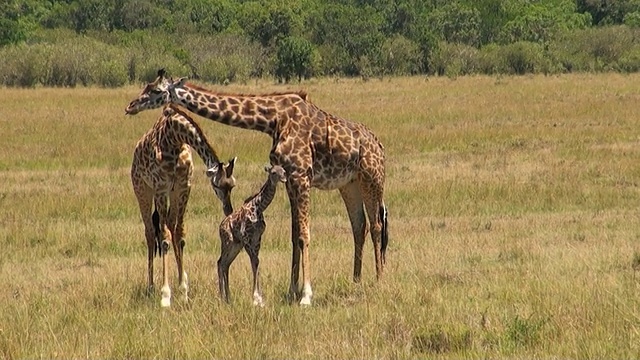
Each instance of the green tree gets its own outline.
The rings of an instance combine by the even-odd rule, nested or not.
[[[438,7],[428,15],[428,21],[434,33],[439,35],[442,39],[450,43],[459,43],[474,46],[479,46],[481,37],[480,28],[481,21],[480,13],[477,9],[458,2],[453,2]]]
[[[188,24],[187,28],[191,31],[209,34],[219,33],[228,29],[235,20],[236,4],[226,0],[176,0],[171,6],[172,11],[179,22],[183,22]]]
[[[74,30],[79,33],[84,33],[88,30],[109,31],[114,30],[114,13],[121,3],[117,4],[115,1],[95,0],[79,0],[72,4],[71,13],[71,22],[72,20]]]
[[[297,76],[299,82],[304,78],[308,78],[312,72],[313,58],[314,51],[313,46],[309,41],[303,38],[294,36],[283,38],[279,43],[276,56],[276,65],[275,74],[279,81],[289,82],[293,76]]]
[[[576,0],[576,11],[580,13],[589,13],[592,18],[593,24],[598,25],[622,24],[626,14],[640,11],[640,0]]]
[[[239,12],[238,21],[240,26],[252,40],[257,41],[265,47],[271,47],[276,45],[279,40],[299,33],[302,27],[302,18],[297,7],[286,4],[276,3],[269,3],[250,1],[241,5]]]
[[[525,41],[543,43],[547,42],[557,36],[560,32],[569,30],[580,29],[587,27],[591,20],[590,15],[576,13],[576,7],[572,0],[559,0],[528,4],[514,8],[515,17],[506,23],[500,34],[499,39],[502,43],[514,43],[520,41]]]
[[[118,23],[116,24],[116,28],[131,32],[135,30],[154,28],[160,27],[168,22],[169,15],[167,10],[157,6],[150,0],[126,0],[123,6],[115,9],[115,14],[118,19]]]
[[[383,28],[383,17],[371,6],[358,7],[347,5],[334,4],[320,9],[318,14],[309,18],[312,31],[312,41],[316,44],[324,46],[328,53],[345,60],[341,65],[341,72],[347,76],[359,75],[363,69],[361,64],[373,65],[380,61],[380,50],[384,41]]]

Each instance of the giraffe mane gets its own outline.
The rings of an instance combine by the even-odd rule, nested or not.
[[[303,90],[295,91],[289,91],[275,92],[264,94],[231,93],[225,92],[215,92],[193,83],[188,82],[185,85],[193,89],[210,94],[218,96],[224,96],[247,97],[260,97],[275,96],[292,95],[296,95],[300,97],[306,101],[308,96],[307,92]]]

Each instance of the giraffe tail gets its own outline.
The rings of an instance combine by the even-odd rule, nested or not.
[[[160,251],[162,239],[162,234],[160,228],[160,220],[158,211],[154,207],[154,211],[152,215],[152,220],[154,229],[155,239],[155,244],[156,244],[154,253],[156,256],[160,254]]]
[[[380,220],[382,224],[381,241],[381,248],[382,264],[386,263],[386,250],[388,243],[388,223],[387,216],[388,214],[386,206],[384,204],[380,206],[379,212]]]

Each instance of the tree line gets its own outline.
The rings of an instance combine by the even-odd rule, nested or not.
[[[615,71],[634,72],[640,70],[640,49],[638,42],[640,19],[640,0],[260,0],[5,0],[0,3],[0,83],[9,86],[67,86],[86,85],[117,86],[150,79],[157,68],[165,67],[174,74],[219,83],[246,81],[252,78],[271,77],[283,82],[298,81],[314,76],[360,76],[364,78],[422,74],[437,75],[555,73],[583,71]]]

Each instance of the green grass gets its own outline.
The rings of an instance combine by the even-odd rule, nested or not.
[[[640,358],[640,216],[640,144],[638,75],[608,74],[524,77],[394,78],[382,81],[322,80],[284,87],[265,83],[219,88],[226,92],[256,93],[303,89],[325,110],[367,124],[381,139],[388,153],[386,199],[390,214],[390,241],[384,278],[376,282],[371,242],[366,243],[362,284],[352,283],[353,245],[347,215],[337,192],[312,192],[311,254],[314,303],[309,309],[287,304],[291,252],[289,206],[282,186],[266,214],[267,226],[261,254],[262,282],[267,307],[260,309],[251,306],[251,273],[247,255],[241,254],[231,267],[231,305],[224,304],[218,297],[215,263],[220,252],[217,226],[224,215],[204,176],[204,164],[197,158],[194,185],[187,215],[186,269],[190,277],[192,302],[183,304],[173,276],[174,301],[171,309],[159,309],[159,293],[146,297],[146,252],[142,227],[129,178],[129,168],[135,143],[160,115],[156,110],[125,118],[124,108],[140,89],[0,89],[0,100],[6,115],[0,122],[0,241],[4,254],[0,259],[0,358],[322,358]],[[195,117],[222,158],[238,157],[233,201],[237,204],[262,185],[271,140],[262,134],[225,126]]]

